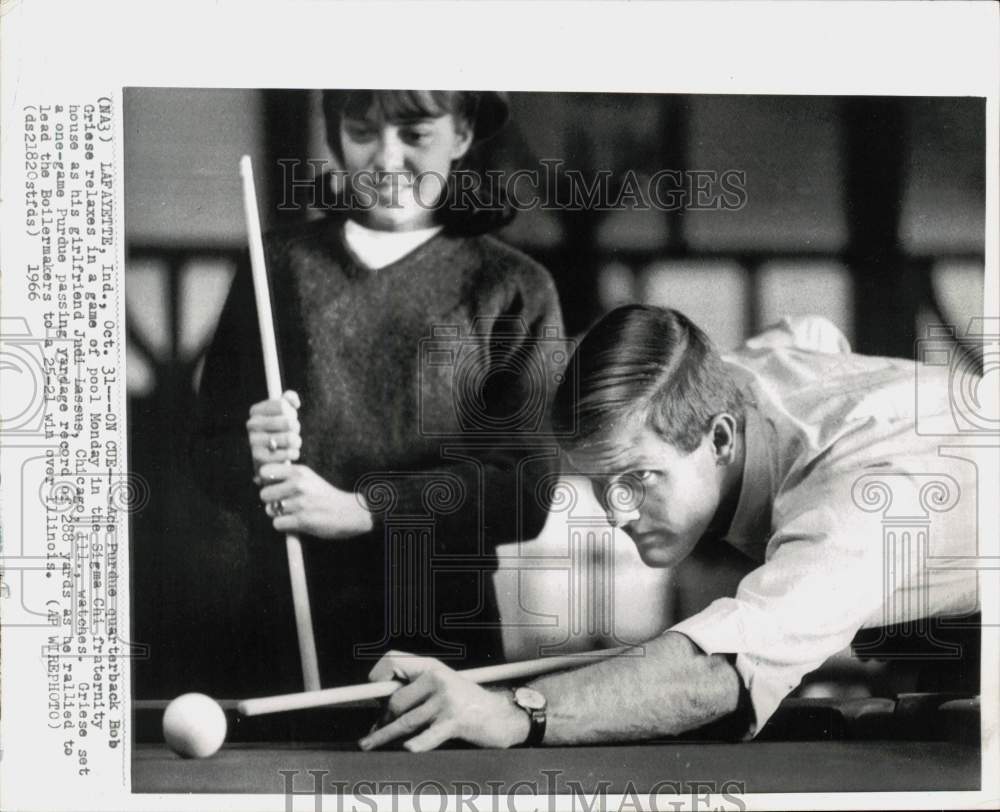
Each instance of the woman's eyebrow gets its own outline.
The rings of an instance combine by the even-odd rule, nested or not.
[[[414,115],[416,116],[411,116],[394,119],[391,123],[402,126],[433,122],[436,117],[429,115]]]

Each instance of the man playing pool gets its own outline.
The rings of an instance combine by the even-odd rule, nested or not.
[[[858,631],[930,617],[973,613],[978,607],[976,572],[955,565],[976,551],[976,466],[959,451],[951,418],[948,370],[924,369],[916,390],[913,361],[852,355],[842,334],[822,318],[786,321],[722,359],[703,332],[677,311],[630,305],[607,314],[582,341],[556,398],[553,418],[571,466],[589,478],[610,522],[629,534],[647,566],[672,567],[688,556],[700,540],[732,545],[761,564],[743,579],[734,597],[720,599],[651,640],[616,657],[535,680],[517,692],[473,684],[438,661],[393,651],[371,671],[371,680],[400,679],[407,683],[389,699],[385,724],[359,742],[368,750],[401,738],[409,751],[424,751],[456,738],[484,747],[617,741],[674,735],[727,718],[752,737],[805,675],[848,646]],[[895,516],[934,515],[923,533],[893,533],[888,530],[889,503]]]

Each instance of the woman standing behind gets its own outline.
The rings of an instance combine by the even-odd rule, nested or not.
[[[331,91],[323,94],[328,141],[345,173],[337,208],[322,219],[269,237],[266,249],[287,395],[267,401],[249,275],[235,280],[204,369],[200,394],[200,473],[205,485],[226,508],[234,538],[220,546],[249,577],[240,587],[240,627],[232,630],[242,669],[225,691],[301,689],[287,569],[279,533],[296,532],[303,538],[323,686],[360,681],[389,647],[441,657],[457,668],[479,664],[502,656],[498,609],[492,579],[498,543],[534,538],[543,526],[549,506],[537,484],[557,464],[555,446],[546,436],[548,408],[563,359],[561,316],[553,283],[544,268],[485,232],[511,219],[506,209],[471,207],[456,194],[457,169],[506,120],[507,104],[501,94],[452,91]]]

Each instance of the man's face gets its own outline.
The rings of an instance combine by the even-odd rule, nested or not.
[[[465,154],[471,143],[471,132],[467,126],[460,125],[452,115],[397,121],[386,121],[372,112],[364,118],[344,118],[341,123],[340,136],[345,168],[353,177],[356,186],[365,190],[365,195],[374,205],[365,205],[362,222],[372,228],[393,231],[405,231],[433,225],[435,205],[440,197],[453,163]]]
[[[570,453],[571,464],[589,478],[597,498],[607,513],[610,522],[623,529],[632,539],[644,563],[653,567],[666,567],[676,565],[689,555],[716,515],[721,502],[724,477],[710,434],[706,434],[699,446],[689,453],[682,452],[666,441],[647,425],[637,429],[619,429],[593,450]]]

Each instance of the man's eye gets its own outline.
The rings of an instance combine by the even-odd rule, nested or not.
[[[641,482],[648,482],[655,476],[655,472],[648,470],[640,470],[632,473],[632,476],[636,479]]]

